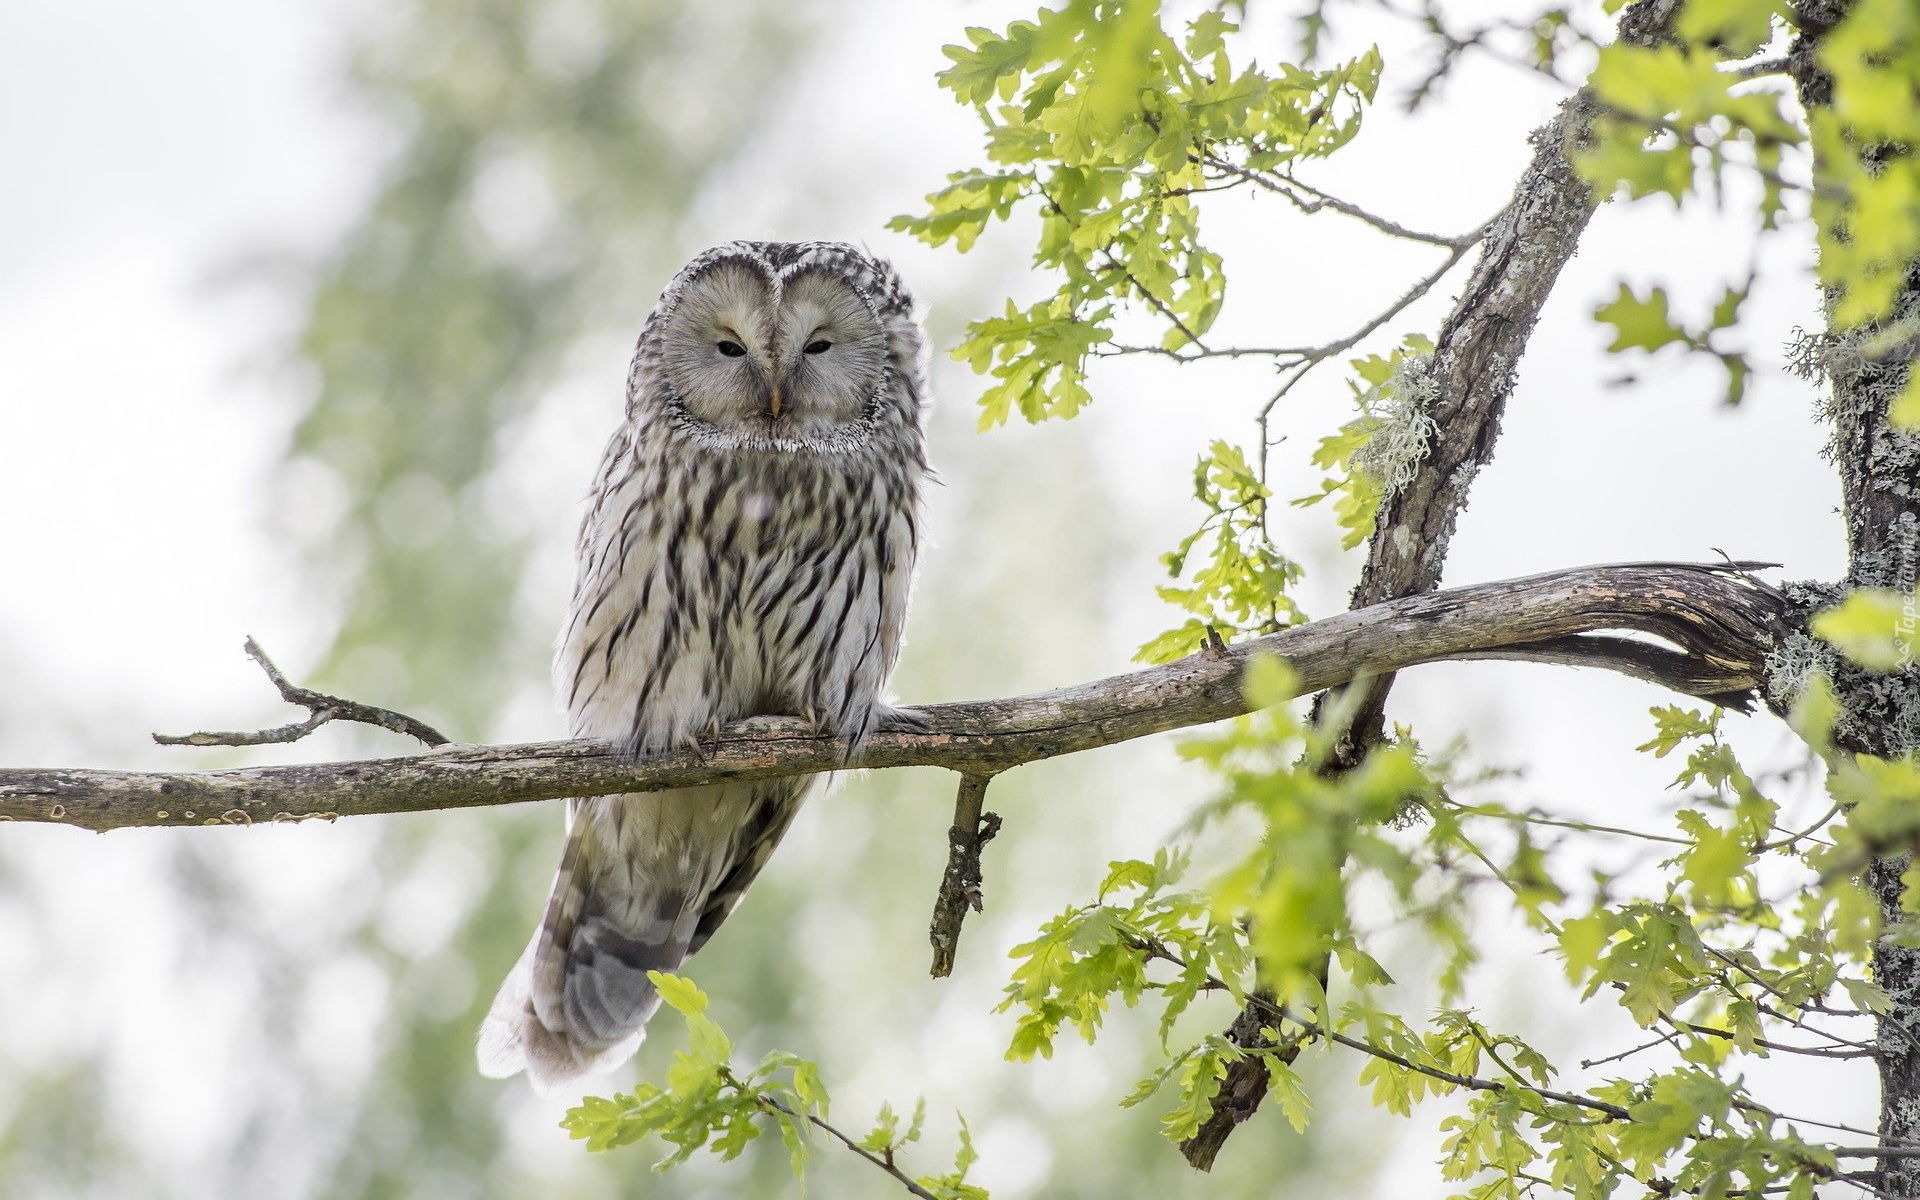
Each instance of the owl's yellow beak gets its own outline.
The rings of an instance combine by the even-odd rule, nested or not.
[[[780,387],[776,384],[771,390],[768,405],[769,414],[776,418],[780,415],[783,401],[782,393]]]

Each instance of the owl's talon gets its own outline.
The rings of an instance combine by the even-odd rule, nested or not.
[[[690,731],[683,737],[683,743],[687,748],[698,760],[704,766],[711,762],[712,754],[698,733]]]

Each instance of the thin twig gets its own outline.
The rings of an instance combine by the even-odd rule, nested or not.
[[[815,1114],[801,1114],[776,1098],[756,1095],[755,1099],[762,1107],[778,1112],[794,1120],[803,1119],[837,1140],[854,1153],[890,1175],[910,1193],[921,1200],[941,1200],[937,1196],[927,1190],[885,1158],[869,1150],[847,1134]],[[738,1090],[746,1090],[729,1072],[722,1076]]]
[[[1239,347],[1195,348],[1184,350],[1169,349],[1162,346],[1110,342],[1101,344],[1089,352],[1095,357],[1113,357],[1147,354],[1170,358],[1184,363],[1212,359],[1234,359],[1248,357],[1296,358],[1312,354],[1314,347]]]
[[[1408,111],[1415,111],[1451,72],[1455,63],[1466,51],[1475,50],[1504,65],[1547,78],[1564,86],[1572,86],[1554,70],[1552,58],[1544,62],[1534,55],[1514,52],[1492,44],[1488,38],[1494,33],[1517,33],[1532,36],[1534,32],[1532,25],[1504,19],[1487,22],[1469,32],[1458,33],[1448,28],[1437,5],[1428,0],[1418,13],[1402,9],[1386,0],[1375,0],[1376,6],[1395,17],[1420,26],[1441,43],[1437,60],[1420,82],[1408,91],[1405,102]],[[1567,30],[1583,44],[1597,45],[1592,36],[1568,24]]]
[[[1675,1032],[1669,1032],[1659,1036],[1652,1040],[1619,1052],[1599,1058],[1581,1060],[1580,1066],[1584,1069],[1589,1069],[1625,1059],[1665,1044],[1671,1044],[1678,1040],[1679,1034]]]
[[[1777,849],[1790,848],[1802,840],[1811,839],[1813,835],[1841,813],[1843,807],[1840,802],[1835,802],[1818,820],[1804,830],[1779,840],[1761,842],[1754,849],[1756,854]]]
[[[1641,840],[1687,846],[1695,845],[1694,840],[1650,833],[1637,830],[1547,817],[1536,814],[1472,805],[1450,801],[1444,805],[1460,815],[1491,818],[1527,824],[1535,824],[1584,832],[1612,834]]]
[[[1875,1131],[1852,1125],[1822,1121],[1808,1118],[1782,1115],[1780,1119],[1795,1124],[1812,1126],[1866,1137],[1877,1137]],[[1890,1144],[1906,1144],[1896,1140]]]
[[[983,811],[984,798],[992,773],[962,773],[956,799],[954,821],[949,833],[949,857],[937,897],[930,926],[930,940],[933,947],[932,977],[940,978],[952,974],[959,939],[967,910],[983,911],[981,854],[985,844],[997,835],[1002,822],[998,814]]]
[[[1787,57],[1775,57],[1744,65],[1735,69],[1732,73],[1742,80],[1746,80],[1787,73],[1791,64]]]
[[[1391,237],[1452,249],[1472,246],[1481,240],[1490,222],[1486,222],[1465,234],[1453,236],[1435,234],[1414,230],[1292,178],[1260,171],[1211,154],[1189,156],[1196,164],[1227,172],[1286,199],[1304,214],[1311,215],[1324,209],[1330,209],[1360,221]]]
[[[1277,404],[1312,367],[1355,346],[1424,296],[1456,266],[1471,248],[1471,244],[1454,247],[1438,267],[1413,285],[1387,308],[1366,322],[1356,331],[1342,338],[1314,348],[1302,357],[1301,367],[1259,410],[1258,417],[1265,418]]]
[[[1248,995],[1248,1003],[1292,1024],[1310,1036],[1322,1038],[1438,1080],[1473,1090],[1490,1091],[1524,1090],[1547,1099],[1595,1111],[1617,1120],[1630,1120],[1632,1114],[1625,1108],[1596,1098],[1544,1088],[1522,1082],[1510,1083],[1457,1073],[1419,1063],[1360,1039],[1325,1028],[1315,1022],[1294,1013],[1285,1006],[1265,1000],[1257,993]]]
[[[430,748],[449,744],[449,739],[425,723],[401,713],[292,685],[251,636],[244,643],[245,652],[260,666],[286,702],[309,710],[308,719],[258,731],[198,732],[185,735],[152,734],[154,740],[161,745],[212,746],[247,746],[298,742],[328,722],[341,721],[374,725],[419,740]]]
[[[1876,1146],[1874,1147],[1826,1147],[1835,1157],[1868,1158],[1920,1158],[1920,1147],[1898,1147]]]
[[[1710,946],[1703,946],[1707,953],[1745,976],[1765,992],[1773,996],[1789,1007],[1799,1007],[1798,1003],[1770,981],[1726,951]],[[1756,1009],[1842,1047],[1872,1051],[1876,1048],[1871,1044],[1842,1037],[1808,1024],[1784,1011],[1773,1009],[1756,1001]],[[1731,984],[1723,982],[1722,986],[1730,992],[1734,990]]]
[[[1145,301],[1174,326],[1193,346],[1206,350],[1197,334],[1163,301],[1114,256],[1110,246],[1102,249],[1106,268],[1124,276]],[[1048,194],[1044,188],[1036,188],[1036,192],[1049,207],[1064,221],[1071,222],[1065,209]]]
[[[1872,1057],[1875,1052],[1869,1047],[1801,1047],[1756,1037],[1753,1044],[1764,1049],[1821,1058],[1847,1059]],[[1735,1035],[1730,1031],[1662,1015],[1663,1019],[1676,1030],[1726,1040],[1735,1040]],[[1821,1036],[1832,1037],[1822,1031]]]
[[[1164,301],[1152,291],[1108,250],[1103,250],[1107,268],[1123,275],[1144,300],[1181,333],[1193,347],[1206,354],[1207,349],[1197,333],[1176,313],[1168,302]]]

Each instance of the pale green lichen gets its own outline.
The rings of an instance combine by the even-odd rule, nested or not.
[[[1431,448],[1438,427],[1428,411],[1438,394],[1438,385],[1431,375],[1431,355],[1406,355],[1398,361],[1388,379],[1361,397],[1361,407],[1374,426],[1365,444],[1352,455],[1352,468],[1374,482],[1387,500],[1409,484]]]
[[[1833,732],[1837,742],[1887,756],[1920,748],[1920,664],[1892,673],[1871,673],[1847,661],[1829,644],[1806,632],[1813,615],[1840,604],[1849,590],[1845,586],[1813,582],[1791,582],[1781,587],[1789,602],[1785,623],[1790,632],[1781,637],[1765,660],[1767,700],[1777,712],[1789,711],[1816,673],[1831,683],[1840,708]]]
[[[1920,517],[1911,512],[1903,512],[1896,517],[1889,535],[1875,548],[1857,553],[1850,566],[1849,577],[1856,586],[1888,588],[1903,594],[1913,593],[1920,571]]]
[[[1838,333],[1795,329],[1786,347],[1787,368],[1805,381],[1829,384],[1829,391],[1816,401],[1816,414],[1832,426],[1837,439],[1844,424],[1872,428],[1871,444],[1850,448],[1862,458],[1858,465],[1879,490],[1908,499],[1920,493],[1920,430],[1903,429],[1881,418],[1907,385],[1916,351],[1920,351],[1920,296],[1909,295],[1895,314],[1883,322]],[[1843,405],[1861,406],[1872,419],[1863,423],[1857,415],[1841,412]],[[1836,458],[1837,442],[1831,438],[1823,452],[1830,462]]]
[[[1830,678],[1839,657],[1830,645],[1806,633],[1795,631],[1780,638],[1765,659],[1767,698],[1771,706],[1783,712],[1792,710],[1816,675]]]

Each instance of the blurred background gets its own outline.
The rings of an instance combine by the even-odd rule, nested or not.
[[[1029,15],[1023,4],[841,0],[392,0],[388,3],[74,0],[0,8],[0,763],[181,769],[409,751],[382,732],[333,728],[298,746],[244,752],[155,748],[148,732],[261,727],[288,719],[239,646],[252,633],[296,680],[415,713],[465,741],[558,737],[545,662],[565,601],[577,504],[619,409],[630,341],[663,282],[691,252],[729,237],[845,238],[895,258],[922,299],[939,349],[1004,297],[1040,295],[1018,222],[963,257],[910,244],[883,225],[978,155],[978,123],[932,81],[963,27]],[[653,1175],[654,1145],[590,1157],[556,1126],[568,1102],[476,1076],[470,1046],[479,1015],[536,921],[558,850],[558,805],[268,828],[85,833],[30,826],[0,830],[0,1198],[796,1196],[780,1149]],[[1318,1114],[1305,1136],[1264,1111],[1201,1178],[1156,1133],[1157,1107],[1114,1103],[1156,1063],[1148,1025],[1123,1012],[1104,1041],[1025,1068],[1001,1063],[1012,1018],[994,1013],[1008,949],[1053,911],[1089,898],[1109,858],[1151,855],[1207,792],[1161,739],[1020,769],[992,789],[1007,826],[986,857],[988,913],[971,921],[954,978],[928,980],[926,926],[950,819],[951,777],[929,770],[862,776],[814,802],[724,932],[691,966],[744,1055],[783,1047],[822,1063],[841,1124],[864,1129],[881,1100],[929,1102],[922,1170],[944,1168],[963,1111],[995,1197],[1446,1195],[1432,1168],[1439,1108],[1400,1122],[1370,1111],[1351,1059],[1308,1055]],[[1725,410],[1711,367],[1608,359],[1589,314],[1623,279],[1666,282],[1680,311],[1698,314],[1746,271],[1752,233],[1738,209],[1604,208],[1536,335],[1496,462],[1478,482],[1446,572],[1454,584],[1622,558],[1767,558],[1792,579],[1841,573],[1838,499],[1807,389],[1779,370],[1781,341],[1817,317],[1802,236],[1768,248],[1746,336],[1763,369],[1741,410]],[[1188,469],[1214,437],[1246,442],[1266,381],[1259,367],[1125,362],[1095,375],[1096,406],[1069,424],[975,432],[972,377],[937,353],[931,453],[941,475],[897,693],[908,702],[1009,695],[1113,673],[1175,616],[1153,597],[1158,555],[1198,522]],[[1635,755],[1658,690],[1615,677],[1509,664],[1452,664],[1403,676],[1392,712],[1434,746],[1465,736],[1473,762],[1516,769],[1487,793],[1577,816],[1657,826],[1674,810],[1668,766]],[[1561,89],[1522,70],[1472,58],[1417,115],[1399,102],[1429,65],[1415,26],[1370,7],[1335,11],[1335,49],[1384,48],[1389,81],[1359,145],[1312,181],[1421,229],[1467,230],[1502,205]],[[1306,343],[1344,334],[1428,268],[1425,254],[1236,194],[1207,214],[1233,286],[1219,341]],[[1621,1033],[1618,1015],[1574,1013],[1522,937],[1490,917],[1473,994],[1485,1018],[1538,1039],[1568,1067]],[[1307,456],[1350,403],[1337,370],[1290,398],[1276,460],[1281,498],[1315,491]],[[1308,565],[1307,611],[1339,611],[1355,570],[1320,507],[1281,517],[1282,548]],[[1870,1069],[1778,1070],[1767,1081],[1832,1119],[1872,1123]],[[878,1172],[822,1147],[812,1195],[897,1195]],[[1289,6],[1254,6],[1247,45],[1265,63],[1295,54]],[[1760,718],[1737,721],[1739,744],[1764,766],[1793,760],[1786,731]],[[665,1015],[639,1060],[596,1090],[657,1076],[683,1034]],[[1435,330],[1458,276],[1379,339]]]

